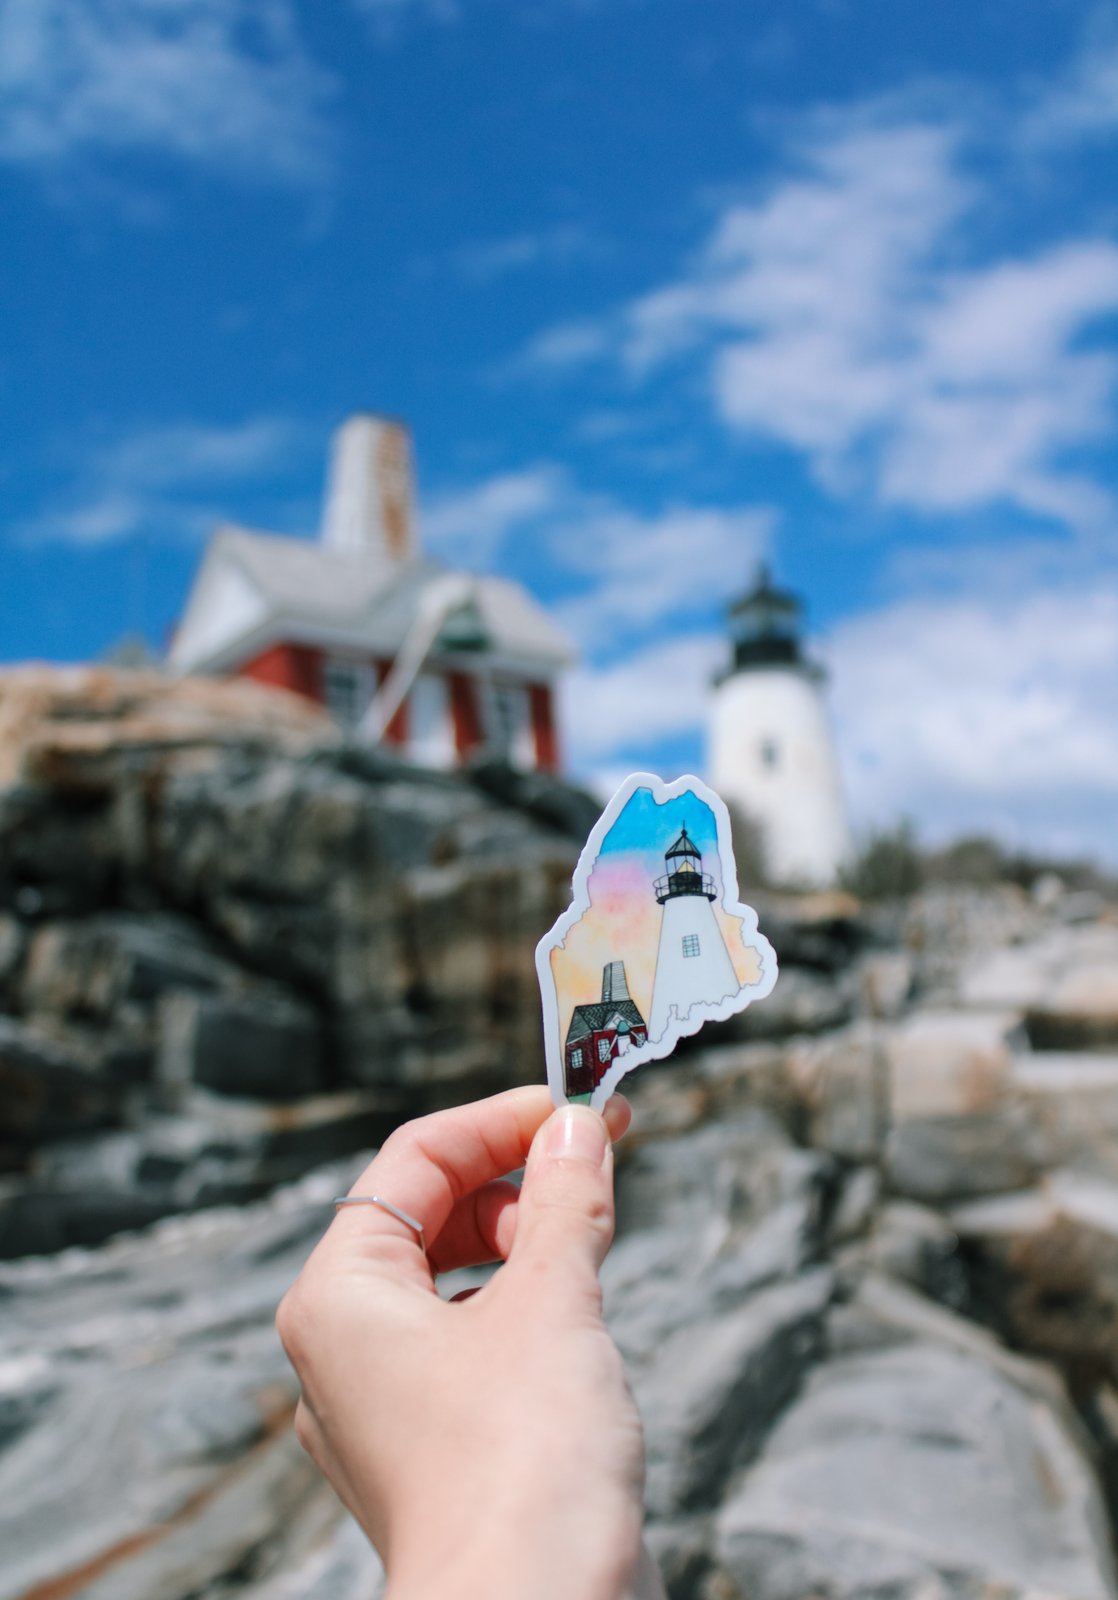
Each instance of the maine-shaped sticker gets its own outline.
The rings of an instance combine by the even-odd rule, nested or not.
[[[625,780],[591,832],[574,873],[572,903],[536,948],[536,963],[543,1003],[548,1082],[555,1102],[580,1101],[600,1109],[622,1077],[643,1063],[670,1055],[680,1038],[693,1034],[707,1021],[722,1020],[769,994],[778,976],[775,952],[758,930],[756,912],[740,901],[728,813],[722,800],[697,778],[687,775],[668,785],[649,773],[634,773]]]

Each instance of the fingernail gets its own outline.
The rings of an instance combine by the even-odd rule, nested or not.
[[[568,1105],[554,1115],[548,1130],[545,1149],[548,1156],[584,1160],[596,1166],[602,1165],[609,1147],[608,1133],[602,1118],[586,1106]]]

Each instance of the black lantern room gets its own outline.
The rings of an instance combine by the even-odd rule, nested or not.
[[[711,901],[718,897],[713,878],[703,872],[701,854],[684,826],[679,836],[665,853],[666,875],[656,880],[654,887],[658,904],[664,904],[666,900],[686,895],[701,895]]]
[[[807,661],[802,649],[803,607],[798,595],[774,585],[766,563],[758,566],[753,587],[730,607],[729,614],[733,659],[730,672],[777,666],[791,666],[806,670],[814,676],[820,674],[820,669]]]

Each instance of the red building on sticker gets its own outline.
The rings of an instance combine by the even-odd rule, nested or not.
[[[554,705],[558,677],[574,660],[573,646],[545,610],[522,586],[509,580],[456,573],[422,555],[416,532],[411,447],[408,429],[395,422],[363,413],[347,420],[335,434],[319,538],[312,541],[222,526],[215,532],[197,575],[168,657],[177,672],[248,676],[295,692],[326,707],[341,725],[374,743],[383,740],[420,764],[452,768],[477,752],[496,753],[520,768],[552,771],[560,765]]]
[[[573,1098],[591,1095],[617,1057],[647,1043],[647,1025],[629,994],[623,961],[612,961],[603,968],[602,1001],[575,1007],[565,1042],[565,1084],[567,1096]]]

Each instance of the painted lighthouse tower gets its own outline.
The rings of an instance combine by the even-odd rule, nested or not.
[[[815,888],[832,883],[849,850],[849,836],[838,760],[823,696],[825,670],[805,657],[802,644],[802,605],[797,596],[773,585],[766,567],[760,566],[753,588],[730,608],[732,663],[716,682],[711,716],[709,762],[712,784],[726,801],[759,825],[766,872],[776,883]]]
[[[663,910],[647,1038],[654,1043],[665,1035],[674,1010],[678,1018],[685,1017],[694,1004],[716,1004],[739,991],[740,984],[713,908],[719,892],[712,876],[703,871],[701,854],[684,828],[665,854],[666,874],[655,881],[654,893]]]

